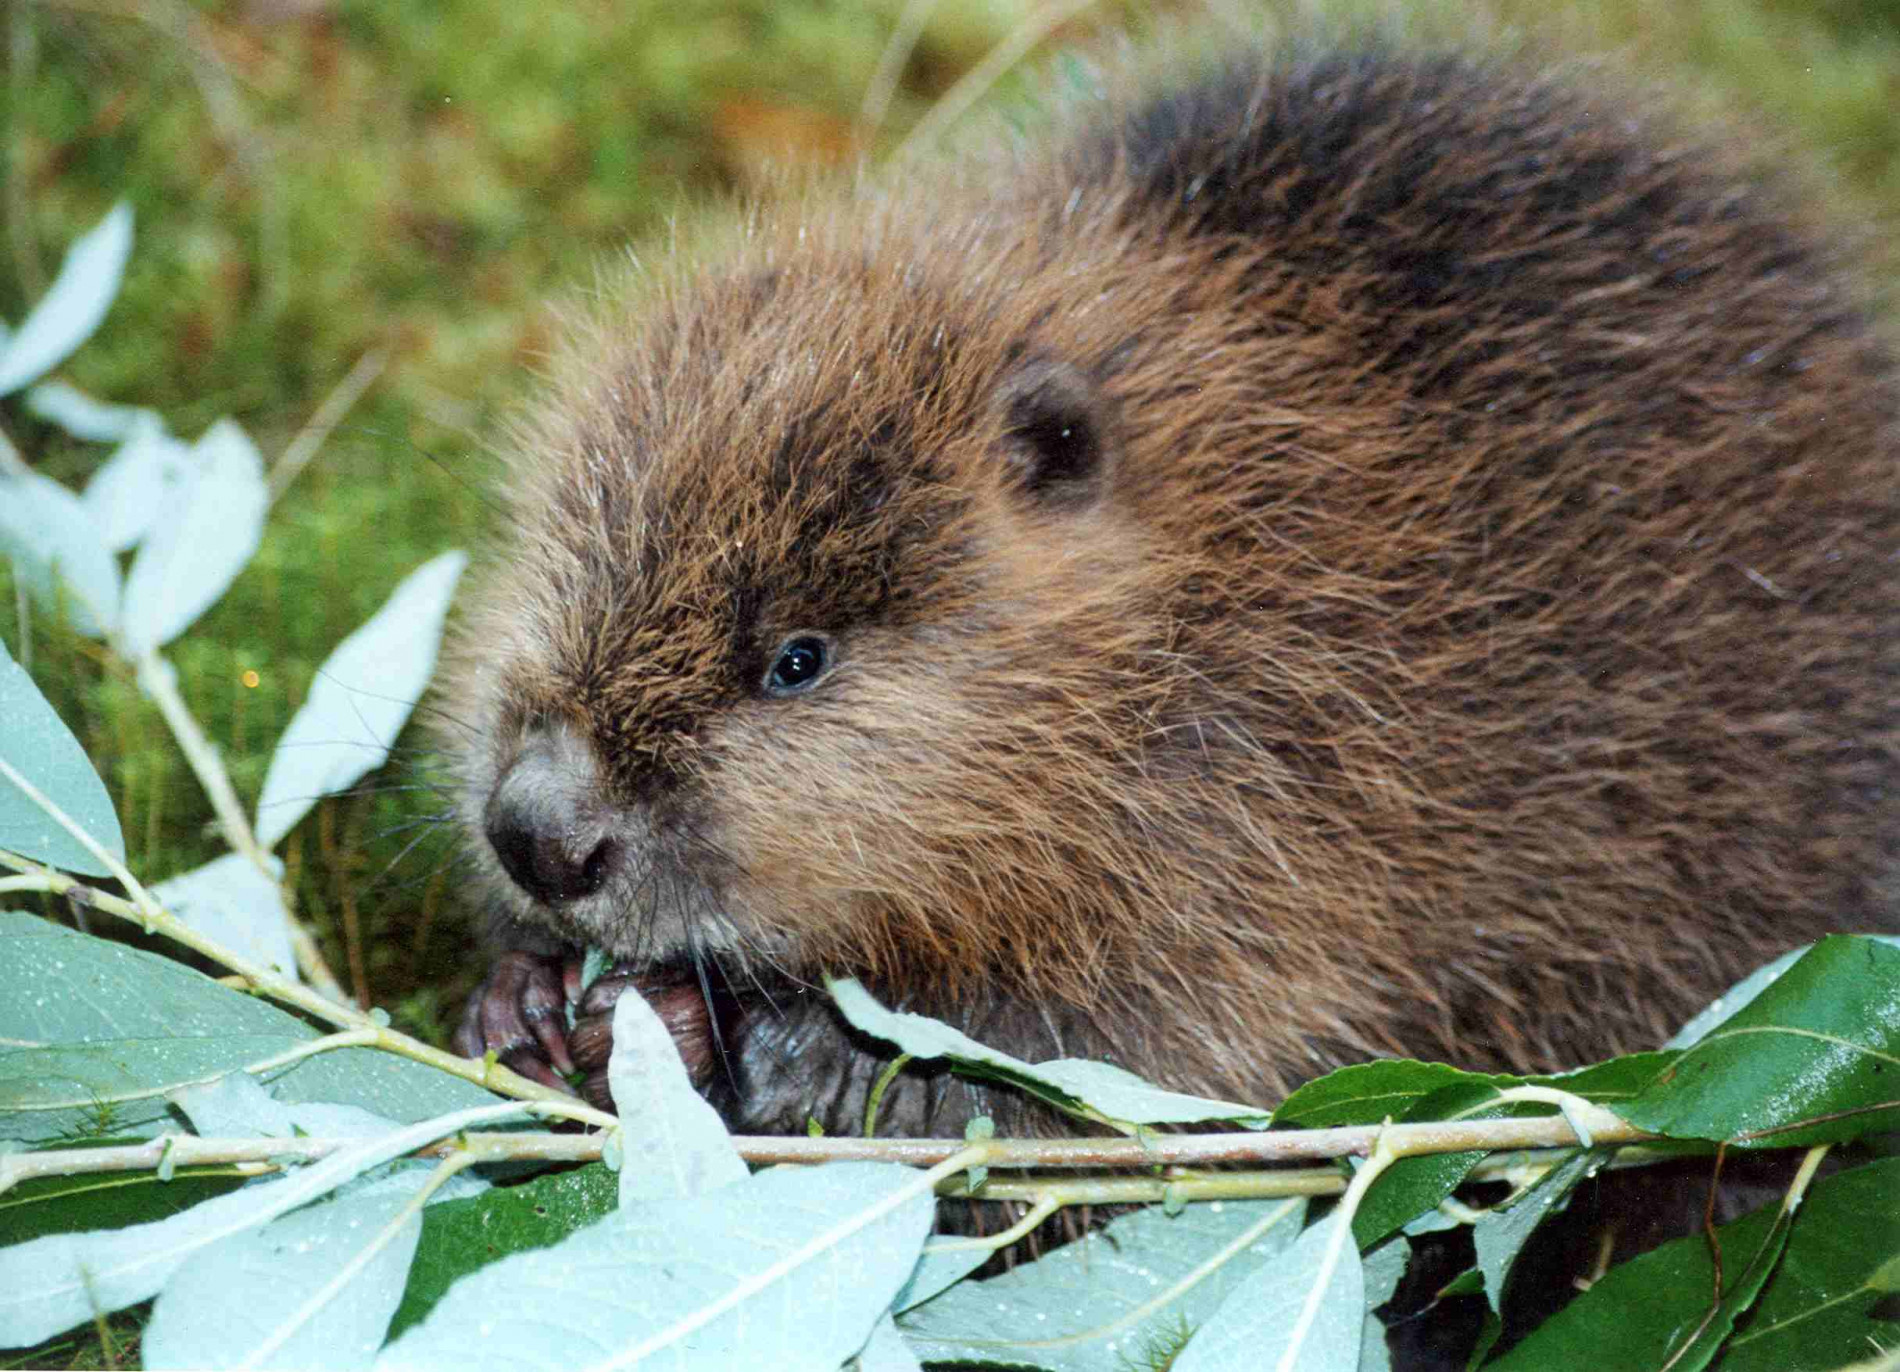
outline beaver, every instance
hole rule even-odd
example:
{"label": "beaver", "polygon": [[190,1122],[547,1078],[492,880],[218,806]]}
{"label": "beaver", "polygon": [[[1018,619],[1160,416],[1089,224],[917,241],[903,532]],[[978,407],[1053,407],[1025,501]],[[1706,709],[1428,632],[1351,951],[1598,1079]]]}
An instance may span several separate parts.
{"label": "beaver", "polygon": [[[632,985],[661,1005],[707,1093],[741,1131],[854,1130],[891,1049],[848,1030],[820,987],[837,974],[1024,1058],[1101,1057],[1174,1089],[1265,1105],[1321,1070],[1378,1055],[1445,1058],[1472,1069],[1551,1070],[1646,1046],[1767,957],[1833,930],[1894,929],[1899,373],[1848,249],[1721,137],[1690,137],[1601,77],[1374,45],[1229,57],[1130,94],[1079,96],[1045,136],[790,198],[602,294],[515,440],[504,487],[513,527],[466,604],[443,700],[476,883],[508,949],[456,1037],[549,1080],[572,1065],[563,1017],[576,946],[599,946],[623,964],[585,1014]],[[884,1132],[953,1135],[977,1112],[1033,1131],[1037,1107],[938,1073],[906,1073],[882,1099]]]}

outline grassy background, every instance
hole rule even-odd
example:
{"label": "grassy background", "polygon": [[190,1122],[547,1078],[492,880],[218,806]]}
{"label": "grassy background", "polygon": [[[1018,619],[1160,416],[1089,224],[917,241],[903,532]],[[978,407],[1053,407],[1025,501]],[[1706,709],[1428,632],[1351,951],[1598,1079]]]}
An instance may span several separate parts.
{"label": "grassy background", "polygon": [[[15,0],[0,10],[5,78],[0,94],[0,316],[16,322],[49,281],[65,245],[121,197],[135,205],[139,227],[127,284],[103,329],[60,373],[101,398],[157,406],[184,437],[233,414],[273,458],[362,355],[387,353],[379,380],[275,510],[260,556],[222,603],[170,651],[194,711],[223,751],[242,795],[254,798],[271,746],[325,654],[428,555],[479,537],[488,452],[548,341],[545,305],[630,241],[660,237],[681,205],[743,189],[774,161],[838,163],[883,152],[995,44],[1032,19],[1031,0],[941,0],[903,67],[888,120],[873,131],[857,115],[902,9],[901,0],[651,0],[535,5],[503,0]],[[1362,16],[1403,8],[1420,28],[1535,25],[1534,42],[1580,51],[1614,50],[1650,80],[1789,138],[1797,157],[1824,171],[1843,210],[1891,243],[1900,220],[1900,0],[1499,0],[1486,6],[1313,0],[1298,8]],[[285,845],[299,904],[347,986],[436,1040],[481,969],[455,907],[451,834],[422,821],[442,803],[393,766],[374,788],[324,804]],[[34,672],[108,779],[138,872],[160,879],[214,856],[207,806],[153,711],[93,647],[41,619],[33,624]],[[32,421],[14,400],[0,403],[0,426],[41,470],[77,482],[105,455]],[[1101,30],[1143,22],[1106,3],[1061,27],[1049,47],[1100,41]],[[0,637],[18,651],[22,626],[0,614]],[[0,571],[0,607],[14,601]]]}

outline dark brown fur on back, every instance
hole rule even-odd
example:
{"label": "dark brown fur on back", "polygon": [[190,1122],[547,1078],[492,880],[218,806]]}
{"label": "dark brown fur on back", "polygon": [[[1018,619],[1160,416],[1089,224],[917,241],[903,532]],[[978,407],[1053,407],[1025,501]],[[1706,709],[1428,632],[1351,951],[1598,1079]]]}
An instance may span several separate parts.
{"label": "dark brown fur on back", "polygon": [[[670,268],[600,313],[521,441],[512,479],[518,532],[470,605],[449,698],[478,860],[505,920],[638,959],[709,966],[734,1055],[715,1088],[733,1121],[755,1130],[850,1126],[882,1049],[853,1040],[812,987],[835,972],[1029,1057],[1106,1055],[1169,1086],[1264,1104],[1317,1070],[1377,1053],[1447,1058],[1472,1067],[1552,1068],[1646,1045],[1767,956],[1831,930],[1896,927],[1887,873],[1895,824],[1896,369],[1825,241],[1721,154],[1571,85],[1467,61],[1371,55],[1240,65],[1110,113],[1044,150],[801,200],[750,222],[722,259]],[[606,868],[581,895],[537,902],[505,876],[490,847],[497,791],[529,755]],[[935,1078],[886,1103],[896,1130],[954,1132],[982,1102]],[[809,634],[831,646],[829,675],[783,699],[765,685],[781,646]]]}

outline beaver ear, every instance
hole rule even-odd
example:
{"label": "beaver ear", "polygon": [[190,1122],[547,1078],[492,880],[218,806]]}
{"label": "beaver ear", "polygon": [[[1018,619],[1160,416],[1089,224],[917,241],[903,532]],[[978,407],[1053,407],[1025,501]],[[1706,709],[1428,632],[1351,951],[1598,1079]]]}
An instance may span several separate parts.
{"label": "beaver ear", "polygon": [[1093,504],[1105,489],[1119,449],[1113,407],[1091,378],[1070,363],[1047,358],[1032,358],[1022,363],[998,388],[997,397],[1007,457],[1019,486],[1029,498],[1049,508],[1076,509]]}

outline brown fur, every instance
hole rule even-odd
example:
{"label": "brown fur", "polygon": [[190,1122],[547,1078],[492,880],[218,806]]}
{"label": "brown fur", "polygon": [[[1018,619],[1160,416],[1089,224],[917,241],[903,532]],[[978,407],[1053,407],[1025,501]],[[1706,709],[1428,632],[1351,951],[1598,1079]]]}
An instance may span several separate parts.
{"label": "brown fur", "polygon": [[[1896,370],[1828,243],[1726,156],[1563,83],[1475,63],[1375,55],[1245,65],[1119,115],[1097,109],[1047,148],[806,198],[749,222],[718,261],[675,263],[607,300],[516,445],[513,540],[470,601],[447,697],[490,903],[510,920],[640,960],[714,963],[738,1005],[727,1112],[753,1128],[850,1119],[879,1050],[846,1036],[805,988],[834,971],[1030,1056],[1106,1054],[1168,1086],[1267,1104],[1317,1070],[1376,1054],[1442,1057],[1476,1068],[1553,1068],[1647,1045],[1765,957],[1833,929],[1892,928]],[[539,905],[508,881],[479,837],[488,799],[533,728],[558,737],[578,802],[624,863],[597,895]],[[831,635],[837,665],[809,694],[777,700],[759,690],[780,643],[803,630]],[[1010,430],[1023,392],[1076,408],[1096,446],[1068,473],[1059,440]],[[947,1130],[970,1112],[936,1084],[894,1127]]]}

